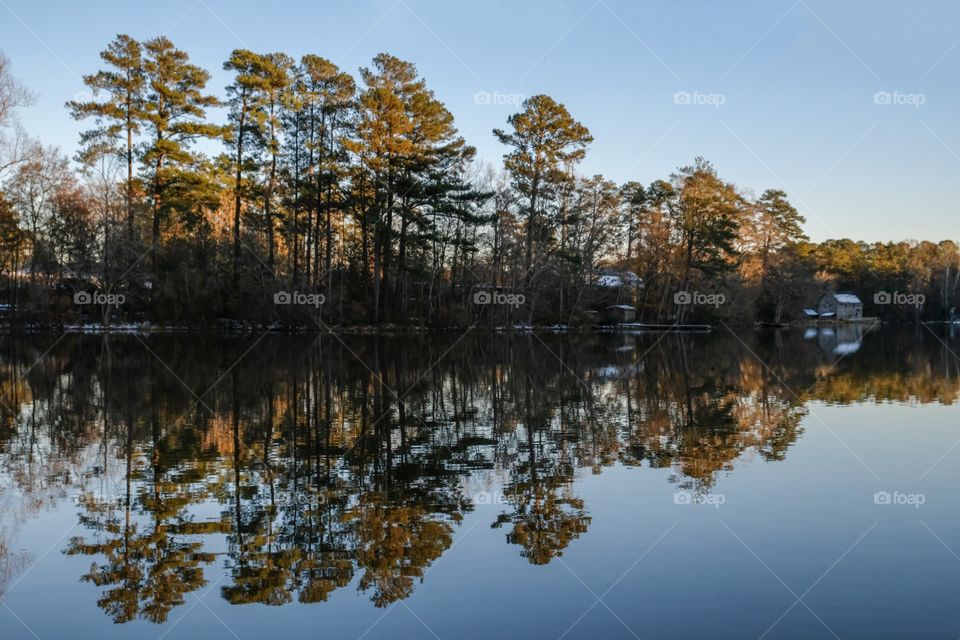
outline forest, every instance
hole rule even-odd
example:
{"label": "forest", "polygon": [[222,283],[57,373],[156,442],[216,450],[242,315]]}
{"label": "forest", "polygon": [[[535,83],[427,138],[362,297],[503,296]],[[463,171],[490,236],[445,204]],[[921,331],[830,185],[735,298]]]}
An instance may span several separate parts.
{"label": "forest", "polygon": [[[865,315],[901,322],[956,319],[960,285],[960,249],[952,240],[867,243],[844,238],[812,243],[803,230],[805,219],[782,190],[769,189],[758,195],[722,178],[710,161],[699,157],[665,177],[617,183],[601,176],[577,171],[594,141],[588,127],[547,94],[530,96],[492,135],[503,147],[501,164],[483,163],[414,64],[382,52],[354,75],[320,56],[233,50],[223,64],[232,77],[227,87],[209,88],[210,74],[164,36],[142,41],[120,34],[101,51],[102,64],[83,78],[89,92],[65,105],[65,113],[86,127],[74,154],[40,143],[17,119],[36,97],[9,60],[0,53],[0,313],[5,326],[60,326],[79,323],[155,323],[161,325],[325,329],[355,326],[450,327],[556,325],[587,327],[610,320],[610,309],[634,308],[636,321],[661,323],[712,320],[733,324],[795,321],[827,291],[854,291],[866,304]],[[923,304],[873,304],[880,292],[910,294]]]}

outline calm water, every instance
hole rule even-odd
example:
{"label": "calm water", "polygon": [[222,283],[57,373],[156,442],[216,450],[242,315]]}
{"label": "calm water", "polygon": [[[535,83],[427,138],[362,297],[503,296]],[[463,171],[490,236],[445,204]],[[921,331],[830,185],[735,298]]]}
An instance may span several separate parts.
{"label": "calm water", "polygon": [[0,340],[0,639],[73,638],[441,638],[955,638],[960,636],[960,358],[960,338],[941,328],[762,333],[652,336],[458,335],[401,338],[44,336]]}

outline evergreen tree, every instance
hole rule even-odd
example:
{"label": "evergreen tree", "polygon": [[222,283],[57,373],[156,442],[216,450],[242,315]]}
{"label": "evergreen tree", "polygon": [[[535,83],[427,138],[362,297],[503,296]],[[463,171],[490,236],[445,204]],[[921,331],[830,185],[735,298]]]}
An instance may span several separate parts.
{"label": "evergreen tree", "polygon": [[[100,55],[109,68],[84,76],[83,81],[94,93],[94,99],[87,101],[72,101],[67,104],[75,120],[93,118],[98,126],[81,134],[81,156],[86,159],[105,153],[112,153],[122,158],[126,166],[125,198],[128,242],[133,243],[135,239],[134,182],[135,148],[136,139],[145,120],[145,84],[141,43],[127,35],[119,34]],[[95,99],[102,93],[106,94],[101,102]]]}
{"label": "evergreen tree", "polygon": [[507,118],[513,131],[494,129],[494,136],[512,149],[504,157],[504,166],[511,176],[513,186],[527,202],[524,214],[526,218],[524,268],[528,287],[532,281],[535,241],[543,242],[545,234],[543,215],[544,205],[556,196],[561,187],[572,180],[571,168],[585,157],[586,147],[593,139],[587,128],[573,118],[563,105],[544,95],[536,95],[524,101],[523,111]]}
{"label": "evergreen tree", "polygon": [[209,76],[208,72],[190,63],[187,53],[177,49],[167,37],[161,36],[145,42],[143,67],[146,86],[144,109],[146,136],[141,158],[152,209],[151,244],[152,267],[155,280],[160,278],[159,261],[162,223],[185,202],[182,197],[185,176],[195,172],[200,158],[190,151],[197,139],[222,137],[225,133],[225,128],[206,121],[206,109],[220,104],[217,98],[204,92]]}

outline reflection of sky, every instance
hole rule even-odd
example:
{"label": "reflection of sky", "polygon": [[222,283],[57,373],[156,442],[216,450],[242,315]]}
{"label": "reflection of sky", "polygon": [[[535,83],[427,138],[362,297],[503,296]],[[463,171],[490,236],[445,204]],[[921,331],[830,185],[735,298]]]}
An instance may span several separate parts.
{"label": "reflection of sky", "polygon": [[[955,407],[858,404],[840,407],[813,403],[803,424],[804,434],[781,462],[748,461],[722,477],[711,492],[725,496],[722,507],[673,504],[672,471],[613,467],[600,474],[579,473],[574,492],[584,500],[593,519],[589,532],[572,543],[560,559],[545,566],[531,566],[504,542],[504,532],[489,526],[503,506],[479,505],[456,530],[453,546],[435,564],[412,597],[392,609],[366,638],[414,638],[427,633],[417,616],[441,638],[558,638],[595,600],[587,588],[600,595],[616,584],[603,600],[626,625],[649,637],[759,637],[795,600],[773,573],[800,595],[849,550],[804,600],[841,637],[927,637],[960,623],[954,603],[960,595],[960,564],[923,524],[954,549],[960,549],[954,494],[960,478],[956,457],[948,457],[919,479],[957,437]],[[141,622],[114,626],[94,604],[96,589],[75,579],[89,568],[89,559],[59,554],[72,532],[76,508],[67,501],[25,525],[20,542],[38,556],[53,547],[5,601],[41,637],[107,638],[155,637],[164,631]],[[278,607],[230,606],[219,597],[220,561],[205,570],[212,587],[203,602],[242,637],[308,637],[321,627],[329,637],[360,637],[383,613],[349,588],[335,591],[327,603]],[[168,637],[229,637],[228,633],[203,605],[185,615]],[[626,630],[604,606],[596,606],[566,637],[620,637]],[[822,637],[830,634],[800,605],[786,616],[771,637]],[[927,502],[921,509],[873,504],[876,491],[923,492]],[[0,608],[0,623],[5,640],[30,637],[8,611]],[[174,611],[170,620],[180,619],[196,596],[189,596],[186,606]],[[50,615],[50,602],[57,602],[57,615]],[[213,551],[226,549],[211,540]]]}

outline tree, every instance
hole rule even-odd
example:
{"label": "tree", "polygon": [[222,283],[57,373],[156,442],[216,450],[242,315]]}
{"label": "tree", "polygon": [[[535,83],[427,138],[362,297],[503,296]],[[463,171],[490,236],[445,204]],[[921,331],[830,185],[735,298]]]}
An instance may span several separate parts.
{"label": "tree", "polygon": [[413,145],[412,155],[404,165],[400,180],[400,189],[398,213],[400,220],[397,266],[393,299],[399,302],[400,317],[406,317],[406,303],[409,296],[408,285],[410,272],[423,272],[410,263],[410,253],[426,251],[424,243],[433,239],[437,233],[442,233],[437,227],[439,218],[445,218],[452,223],[454,237],[445,239],[452,242],[454,251],[454,264],[472,249],[465,227],[482,222],[482,218],[476,215],[475,206],[486,199],[487,194],[472,189],[466,176],[466,164],[474,157],[475,149],[467,145],[456,129],[453,116],[431,91],[426,90],[413,94],[408,108],[413,127],[411,138]]}
{"label": "tree", "polygon": [[[411,229],[425,229],[430,225],[423,217],[421,208],[429,201],[435,206],[448,195],[462,188],[444,177],[460,167],[474,152],[456,132],[452,115],[427,87],[413,64],[386,54],[375,56],[373,69],[361,69],[361,75],[366,87],[359,97],[355,139],[347,141],[347,147],[356,157],[364,174],[359,180],[370,181],[373,199],[361,213],[362,233],[367,234],[369,222],[373,223],[373,273],[372,318],[379,321],[384,292],[389,291],[395,258],[398,274],[393,293],[404,288],[406,261]],[[393,250],[395,237],[399,239],[396,258]],[[399,234],[394,227],[399,222]]]}
{"label": "tree", "polygon": [[[29,106],[35,102],[35,95],[19,80],[12,73],[10,60],[0,51],[0,178],[6,170],[24,160],[31,147],[29,140],[20,128],[16,119],[16,109]],[[13,136],[8,138],[5,134],[6,129],[13,129]]]}
{"label": "tree", "polygon": [[341,71],[330,61],[316,55],[306,55],[301,59],[300,68],[303,80],[304,143],[307,161],[314,178],[308,189],[313,203],[312,220],[308,218],[305,259],[308,272],[312,267],[315,283],[320,281],[320,243],[322,218],[324,243],[323,260],[328,292],[332,291],[332,270],[334,237],[333,212],[336,187],[347,160],[343,136],[349,133],[352,114],[355,105],[356,83],[350,75]]}
{"label": "tree", "polygon": [[635,260],[634,249],[639,247],[641,238],[639,237],[648,198],[646,190],[640,182],[630,181],[620,187],[620,198],[623,208],[623,223],[626,227],[624,231],[627,244],[624,253],[625,260],[630,264]]}
{"label": "tree", "polygon": [[21,265],[21,252],[23,241],[23,234],[19,225],[19,219],[16,211],[2,191],[0,191],[0,275],[12,275]]}
{"label": "tree", "polygon": [[527,200],[526,215],[524,271],[527,285],[531,284],[531,271],[533,264],[534,236],[543,237],[538,226],[542,213],[543,203],[556,195],[560,187],[572,179],[570,169],[585,157],[587,146],[593,139],[587,128],[573,118],[563,105],[544,95],[536,95],[524,101],[522,112],[509,116],[508,122],[512,129],[511,133],[495,128],[494,134],[500,142],[512,148],[504,157],[504,166],[511,176],[513,186]]}
{"label": "tree", "polygon": [[702,158],[697,158],[692,166],[683,167],[672,176],[677,197],[670,205],[670,212],[679,235],[681,280],[681,289],[688,288],[695,271],[706,276],[714,276],[732,267],[736,255],[735,242],[743,209],[743,199],[733,186],[720,180],[713,166]]}
{"label": "tree", "polygon": [[406,109],[413,95],[425,89],[425,82],[419,78],[414,65],[387,54],[378,54],[374,59],[374,67],[361,69],[361,76],[366,87],[359,97],[356,139],[348,142],[348,149],[355,153],[363,169],[370,174],[374,198],[362,216],[373,221],[373,261],[372,319],[376,322],[380,317],[382,283],[389,280],[397,186],[405,161],[413,156],[414,146],[411,137],[414,126]]}
{"label": "tree", "polygon": [[641,217],[638,223],[638,251],[637,270],[645,285],[642,303],[654,311],[654,318],[659,321],[674,286],[674,264],[676,260],[676,238],[669,213],[669,207],[676,197],[676,191],[670,182],[660,179],[652,182],[645,190],[646,198],[641,210]]}
{"label": "tree", "polygon": [[34,284],[38,269],[42,268],[47,272],[60,271],[51,249],[49,233],[51,224],[55,217],[53,207],[55,196],[65,183],[73,179],[68,160],[57,147],[39,147],[30,159],[18,165],[9,186],[8,197],[18,211],[19,220],[25,227],[30,244],[30,281]]}
{"label": "tree", "polygon": [[762,274],[766,274],[768,262],[772,253],[777,252],[792,244],[808,239],[801,228],[806,219],[788,202],[786,193],[780,190],[767,189],[755,204],[755,223],[756,228],[755,249],[761,258]]}
{"label": "tree", "polygon": [[104,154],[115,154],[123,158],[126,164],[125,198],[128,242],[132,245],[135,239],[134,190],[135,137],[139,134],[146,117],[145,110],[145,82],[141,43],[127,35],[119,34],[100,55],[109,68],[84,76],[83,81],[94,93],[94,99],[102,92],[107,94],[103,101],[72,101],[67,103],[73,117],[78,120],[94,117],[97,127],[81,134],[81,158],[89,161],[94,156]]}
{"label": "tree", "polygon": [[7,126],[13,122],[15,108],[28,106],[34,102],[35,96],[27,87],[12,74],[10,60],[0,51],[0,127]]}
{"label": "tree", "polygon": [[243,199],[249,195],[249,189],[244,182],[244,173],[258,169],[258,161],[252,157],[253,138],[261,134],[267,115],[264,107],[263,76],[260,70],[265,62],[263,56],[244,49],[233,50],[229,60],[224,65],[224,69],[235,73],[234,82],[227,87],[228,101],[230,109],[228,117],[232,127],[231,136],[234,146],[233,164],[234,168],[234,202],[232,236],[232,264],[233,284],[235,288],[238,282],[241,242],[241,215]]}
{"label": "tree", "polygon": [[280,152],[280,139],[279,135],[281,127],[280,116],[291,81],[291,70],[294,62],[283,53],[272,53],[262,56],[262,64],[255,67],[260,73],[265,118],[264,130],[260,131],[257,140],[261,145],[269,159],[266,170],[266,182],[263,192],[263,203],[264,221],[267,233],[268,251],[267,265],[270,272],[274,272],[275,252],[275,213],[273,208],[277,185],[277,163]]}
{"label": "tree", "polygon": [[756,301],[758,315],[769,318],[778,324],[789,306],[799,307],[804,297],[815,297],[802,280],[811,280],[812,271],[807,261],[801,259],[794,250],[797,244],[808,239],[800,226],[806,221],[789,202],[785,193],[780,190],[768,189],[749,208],[750,216],[741,232],[745,254],[744,263],[751,265],[747,270],[756,272],[760,294]]}
{"label": "tree", "polygon": [[144,116],[149,132],[142,154],[145,176],[150,185],[149,192],[152,203],[151,255],[154,277],[159,278],[159,254],[162,220],[170,215],[175,205],[173,192],[178,183],[196,164],[198,159],[189,151],[192,144],[200,138],[216,138],[224,135],[224,128],[205,121],[207,108],[219,105],[217,97],[203,93],[209,77],[208,72],[190,63],[186,53],[175,48],[172,42],[163,35],[145,42],[143,68],[147,91],[144,104]]}
{"label": "tree", "polygon": [[[579,180],[577,187],[576,205],[572,217],[564,222],[565,254],[567,261],[571,262],[574,270],[573,282],[576,288],[569,304],[571,311],[578,309],[586,285],[593,282],[601,260],[614,256],[621,238],[620,211],[620,191],[616,184],[599,175]],[[566,284],[561,277],[561,296]],[[560,311],[564,312],[565,308],[561,297]],[[633,304],[633,300],[620,301]]]}

